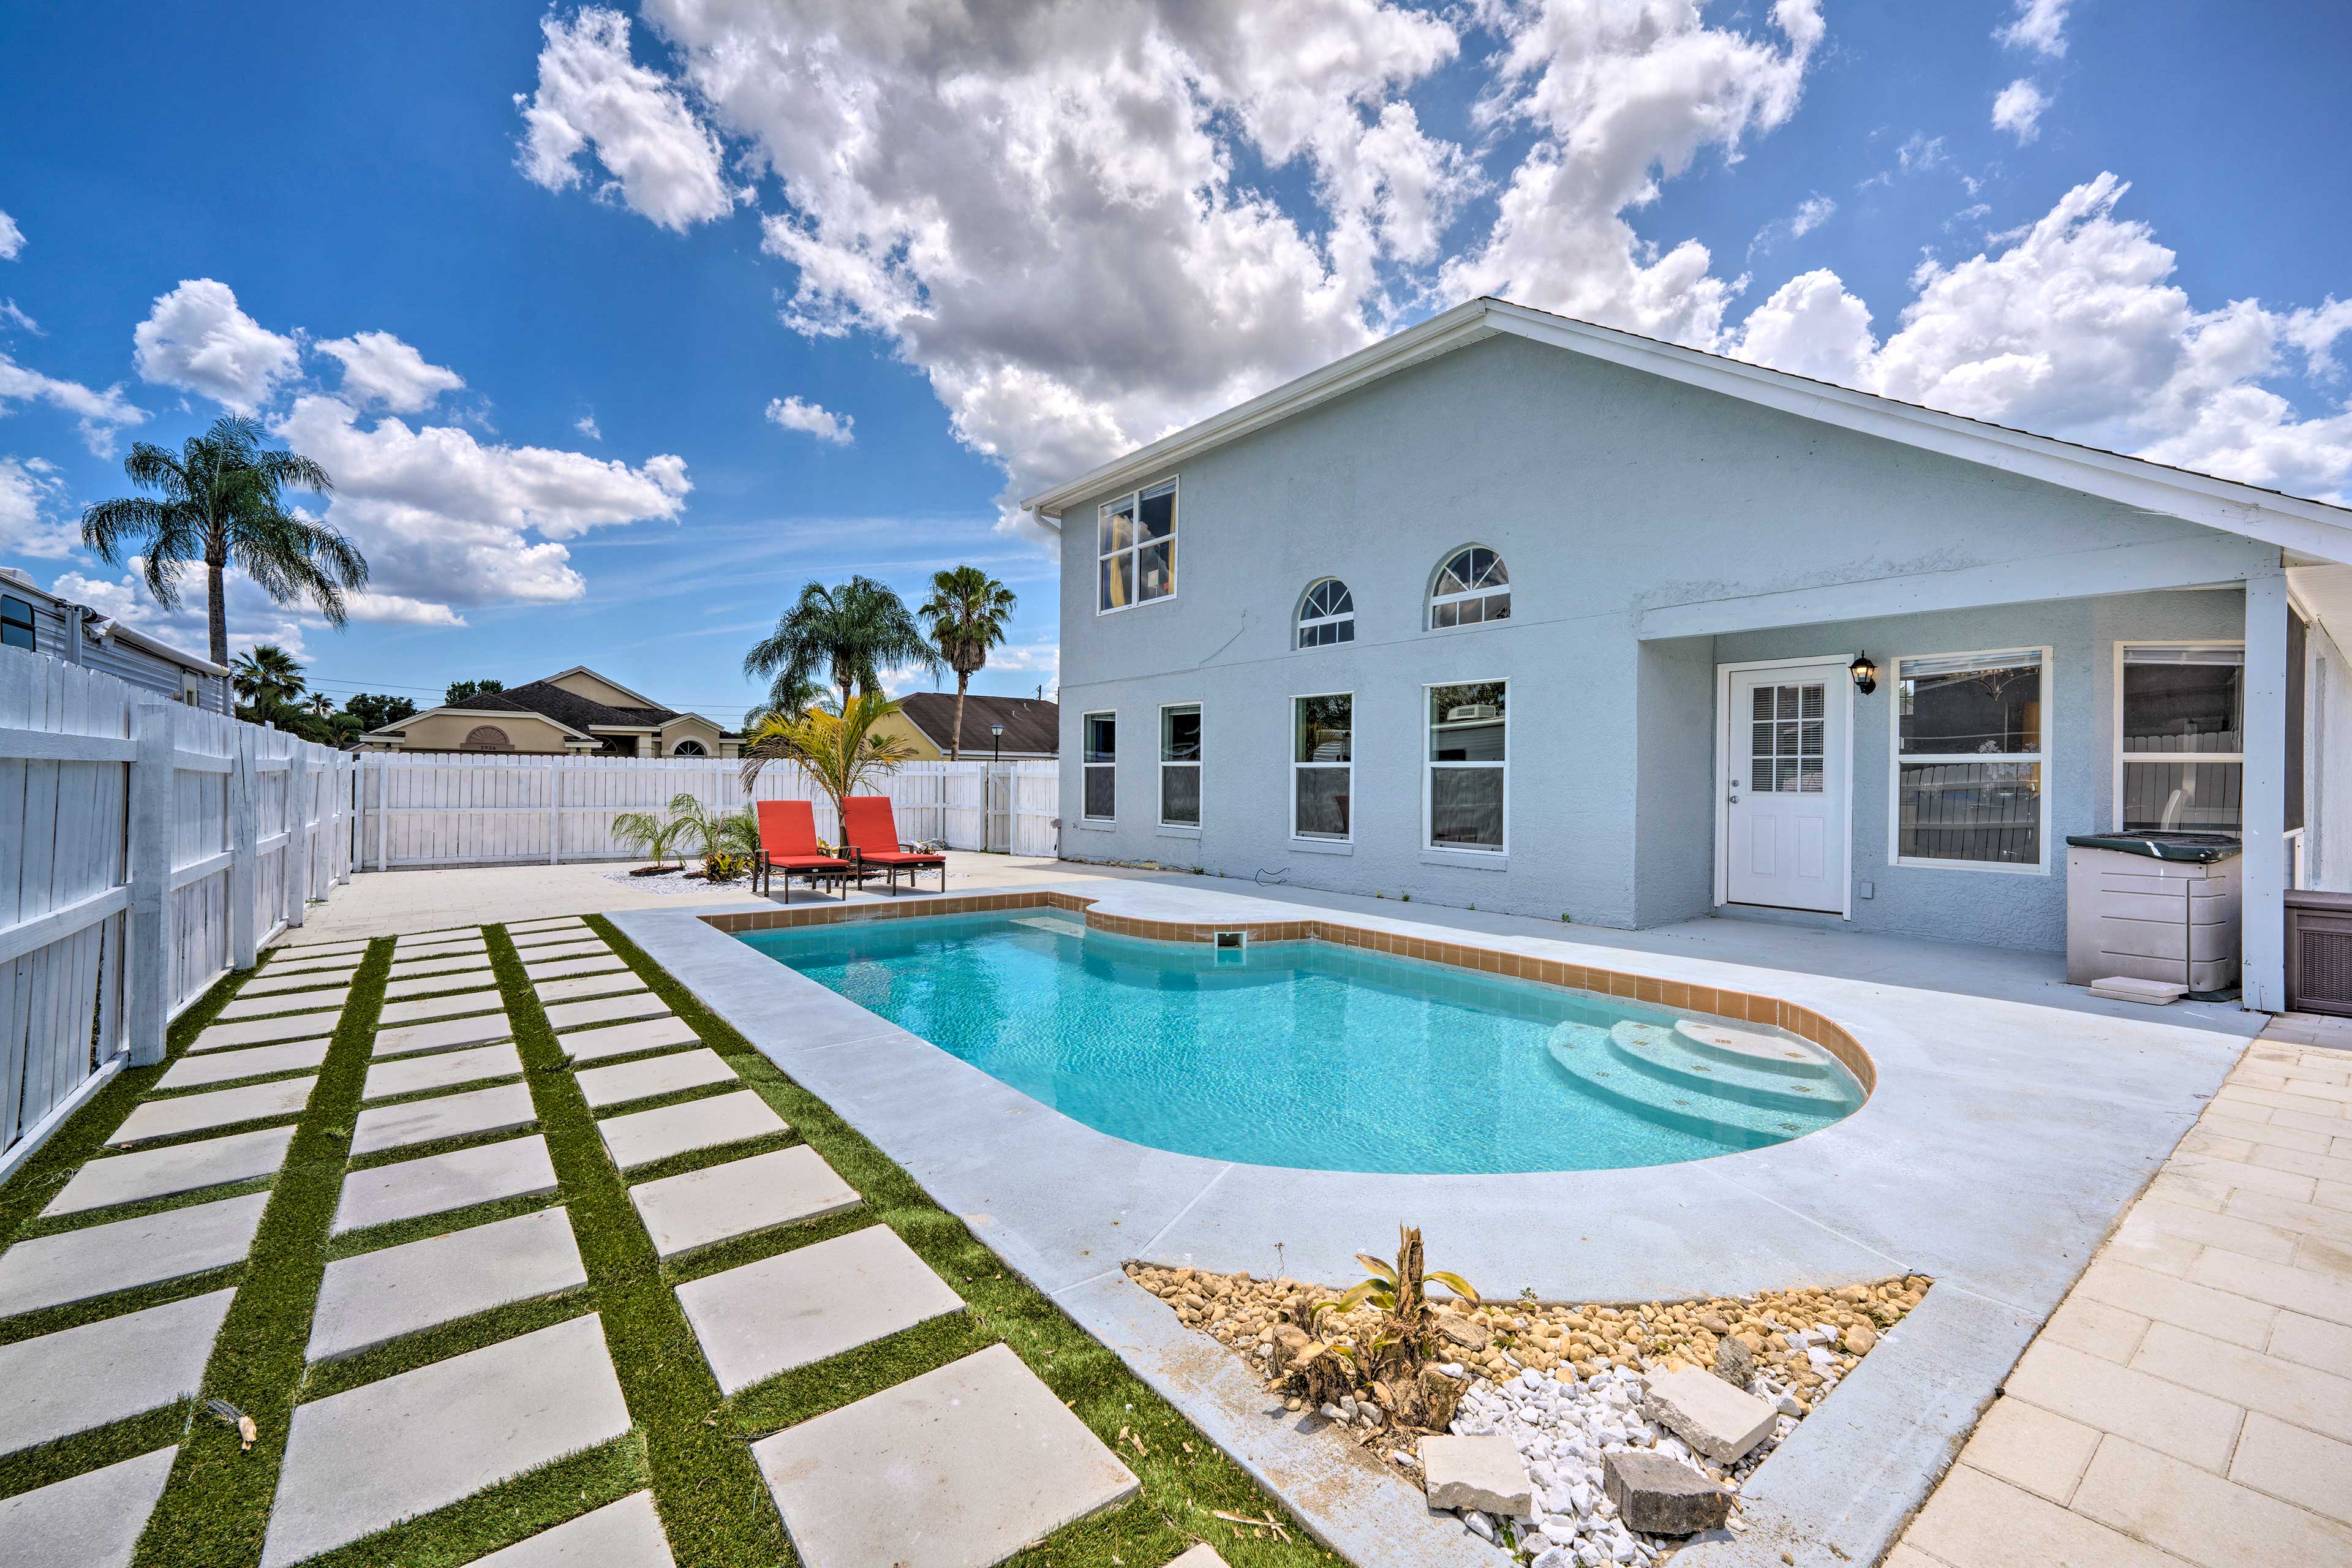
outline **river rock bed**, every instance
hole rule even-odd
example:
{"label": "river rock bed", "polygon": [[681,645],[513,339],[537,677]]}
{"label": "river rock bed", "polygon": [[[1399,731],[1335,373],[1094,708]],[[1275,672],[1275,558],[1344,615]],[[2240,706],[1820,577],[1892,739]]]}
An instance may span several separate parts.
{"label": "river rock bed", "polygon": [[[1460,1436],[1509,1435],[1533,1482],[1534,1510],[1513,1520],[1465,1511],[1465,1526],[1544,1568],[1655,1562],[1685,1542],[1627,1531],[1602,1489],[1603,1455],[1622,1448],[1651,1448],[1692,1465],[1732,1492],[1924,1295],[1931,1281],[1916,1275],[1824,1289],[1794,1289],[1676,1302],[1557,1303],[1522,1298],[1471,1304],[1433,1300],[1445,1373],[1469,1380],[1450,1431]],[[1283,1351],[1318,1304],[1340,1291],[1288,1279],[1265,1279],[1129,1262],[1128,1277],[1171,1306],[1181,1321],[1229,1346],[1270,1387],[1286,1373]],[[1643,1375],[1686,1368],[1716,1373],[1779,1410],[1775,1428],[1728,1467],[1705,1458],[1644,1413]],[[1388,1458],[1418,1479],[1417,1432],[1397,1428],[1370,1395],[1322,1407],[1332,1432]],[[1380,1315],[1369,1306],[1321,1320],[1326,1339],[1369,1332]],[[1304,1411],[1304,1401],[1287,1398],[1283,1415]],[[1745,1528],[1735,1508],[1730,1529]]]}

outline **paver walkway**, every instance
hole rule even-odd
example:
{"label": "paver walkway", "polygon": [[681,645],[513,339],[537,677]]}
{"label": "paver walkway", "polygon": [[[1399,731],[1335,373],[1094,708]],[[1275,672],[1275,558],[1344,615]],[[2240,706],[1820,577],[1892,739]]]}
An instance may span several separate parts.
{"label": "paver walkway", "polygon": [[2069,1563],[2083,1568],[2223,1568],[2352,1564],[2352,1022],[2290,1015],[2267,1027],[2027,1352],[1944,1480],[1888,1559],[1888,1568],[2009,1568],[2026,1563]]}

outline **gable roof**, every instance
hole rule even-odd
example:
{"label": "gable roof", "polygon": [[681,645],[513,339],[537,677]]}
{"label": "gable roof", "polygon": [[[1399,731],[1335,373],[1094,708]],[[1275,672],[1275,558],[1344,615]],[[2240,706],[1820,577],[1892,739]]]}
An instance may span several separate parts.
{"label": "gable roof", "polygon": [[1507,333],[1810,418],[2258,540],[2319,560],[2352,563],[2352,509],[1944,412],[1489,298],[1466,302],[1275,389],[1026,500],[1023,506],[1056,528],[1063,510],[1100,495],[1161,477],[1173,466],[1426,360]]}
{"label": "gable roof", "polygon": [[567,676],[583,673],[617,690],[641,695],[584,667],[574,666],[555,675],[497,692],[478,693],[460,703],[432,708],[366,733],[369,737],[392,735],[422,718],[442,713],[523,712],[541,716],[582,740],[593,739],[593,731],[660,730],[686,720],[698,720],[725,735],[730,731],[698,714],[677,711],[647,701],[646,706],[619,707],[599,702],[551,683]]}
{"label": "gable roof", "polygon": [[[1058,704],[1049,700],[967,694],[961,748],[967,754],[990,752],[994,744],[988,727],[992,723],[1003,723],[1002,751],[1007,752],[1051,755],[1058,754]],[[915,692],[898,700],[908,720],[943,752],[950,749],[956,700],[953,693]]]}

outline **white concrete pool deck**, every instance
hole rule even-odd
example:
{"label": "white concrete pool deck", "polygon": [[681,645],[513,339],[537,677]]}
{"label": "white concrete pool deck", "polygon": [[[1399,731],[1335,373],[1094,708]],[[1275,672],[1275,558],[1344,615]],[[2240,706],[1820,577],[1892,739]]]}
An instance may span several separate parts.
{"label": "white concrete pool deck", "polygon": [[698,918],[720,905],[617,912],[614,923],[789,1073],[828,1102],[1279,1493],[1332,1545],[1362,1564],[1494,1560],[1492,1552],[1423,1509],[1417,1489],[1339,1445],[1297,1436],[1227,1353],[1188,1331],[1118,1271],[1130,1257],[1336,1282],[1353,1276],[1352,1253],[1384,1242],[1401,1219],[1422,1226],[1433,1258],[1500,1296],[1531,1286],[1544,1299],[1644,1300],[1927,1273],[1938,1286],[1748,1485],[1747,1536],[1686,1551],[1692,1564],[1874,1562],[1943,1471],[1981,1408],[2125,1209],[2192,1124],[2263,1020],[2221,1004],[2153,1010],[2096,1001],[2061,983],[2054,957],[1717,920],[1625,933],[1375,900],[1288,891],[1280,900],[1191,878],[1058,879],[1052,886],[1097,898],[1096,910],[1143,919],[1230,922],[1343,915],[1352,923],[1794,1000],[1841,1022],[1874,1056],[1880,1081],[1868,1104],[1834,1127],[1773,1148],[1670,1166],[1620,1171],[1458,1176],[1366,1175],[1257,1167],[1152,1150],[1092,1131],[791,971]]}

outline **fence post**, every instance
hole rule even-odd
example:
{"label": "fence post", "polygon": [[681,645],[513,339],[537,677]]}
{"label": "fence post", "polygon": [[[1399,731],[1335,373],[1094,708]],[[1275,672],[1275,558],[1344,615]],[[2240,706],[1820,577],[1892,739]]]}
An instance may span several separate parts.
{"label": "fence post", "polygon": [[311,796],[306,743],[297,741],[289,751],[288,775],[288,818],[290,836],[286,853],[286,922],[289,930],[305,925],[310,881],[310,837]]}
{"label": "fence post", "polygon": [[551,759],[548,782],[549,802],[548,810],[549,865],[560,864],[561,809],[566,758],[559,756]]}
{"label": "fence post", "polygon": [[232,967],[238,970],[252,969],[257,961],[257,808],[253,765],[254,745],[250,728],[239,725],[231,738],[233,750],[228,784],[232,863],[229,887]]}
{"label": "fence post", "polygon": [[389,752],[377,754],[375,769],[376,793],[374,804],[374,823],[376,840],[376,868],[381,872],[388,868],[389,775]]}
{"label": "fence post", "polygon": [[348,884],[352,875],[357,824],[355,791],[356,771],[355,753],[339,752],[333,763],[333,797],[337,805],[333,815],[340,830],[333,835],[333,883],[339,886]]}
{"label": "fence post", "polygon": [[130,900],[126,950],[128,1046],[131,1067],[152,1066],[163,1060],[166,1021],[170,1011],[167,920],[173,851],[174,735],[171,706],[158,697],[142,698],[134,712],[134,760],[130,773]]}

